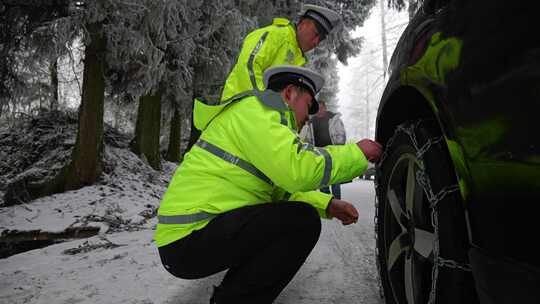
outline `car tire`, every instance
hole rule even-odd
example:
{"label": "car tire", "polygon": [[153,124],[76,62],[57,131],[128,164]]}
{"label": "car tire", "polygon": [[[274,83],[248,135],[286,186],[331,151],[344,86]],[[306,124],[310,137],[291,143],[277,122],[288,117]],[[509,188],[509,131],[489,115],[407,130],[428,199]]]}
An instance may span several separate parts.
{"label": "car tire", "polygon": [[[468,262],[467,253],[469,246],[463,205],[454,168],[450,160],[446,146],[437,123],[431,120],[422,120],[414,122],[408,122],[398,126],[392,138],[388,142],[381,161],[377,167],[376,181],[377,199],[375,228],[376,232],[377,257],[382,293],[387,304],[438,303],[478,303],[473,279]],[[438,222],[436,230],[433,221]],[[439,266],[435,267],[435,259]],[[435,207],[431,208],[434,201]]]}

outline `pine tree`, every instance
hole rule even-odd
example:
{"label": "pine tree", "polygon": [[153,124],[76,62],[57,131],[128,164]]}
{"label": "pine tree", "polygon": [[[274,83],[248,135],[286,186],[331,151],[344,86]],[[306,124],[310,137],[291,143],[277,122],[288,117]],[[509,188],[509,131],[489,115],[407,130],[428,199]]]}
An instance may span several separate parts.
{"label": "pine tree", "polygon": [[[187,130],[185,121],[179,123],[179,113],[191,108],[195,96],[219,97],[226,77],[234,64],[243,39],[248,32],[270,23],[273,17],[286,17],[296,22],[301,1],[215,0],[190,1],[186,0],[157,1],[149,0],[110,0],[80,1],[58,0],[4,0],[0,6],[0,36],[2,43],[0,50],[3,60],[0,64],[0,115],[4,114],[9,102],[30,110],[33,100],[49,100],[49,108],[56,108],[58,104],[58,84],[61,77],[60,58],[71,50],[65,48],[81,40],[85,43],[81,104],[79,110],[79,127],[71,161],[51,183],[31,186],[36,196],[74,188],[94,183],[101,173],[101,158],[104,147],[103,138],[104,103],[107,96],[112,100],[125,100],[140,101],[132,148],[158,170],[160,165],[159,142],[162,117],[174,117],[170,129],[168,159],[179,160],[179,140]],[[327,87],[322,93],[325,99],[334,100],[337,89],[337,61],[346,62],[349,57],[357,54],[361,46],[361,39],[352,39],[349,31],[362,24],[375,0],[325,0],[309,2],[335,9],[343,16],[343,24],[311,55],[313,66],[327,76]],[[136,105],[130,104],[125,111],[129,112]],[[11,97],[18,93],[20,103]],[[39,74],[32,73],[38,68],[43,71]],[[115,106],[122,109],[124,101]],[[117,111],[114,116],[123,117]],[[184,119],[190,119],[190,115],[184,115]],[[169,101],[162,104],[161,99]]]}
{"label": "pine tree", "polygon": [[92,185],[97,179],[101,173],[102,167],[103,137],[103,108],[105,87],[103,54],[106,46],[105,38],[102,31],[103,25],[101,22],[95,22],[87,25],[90,41],[85,50],[85,58],[83,88],[81,103],[79,110],[79,116],[77,138],[71,157],[71,162],[65,170],[64,190],[68,190],[77,189],[87,185]]}

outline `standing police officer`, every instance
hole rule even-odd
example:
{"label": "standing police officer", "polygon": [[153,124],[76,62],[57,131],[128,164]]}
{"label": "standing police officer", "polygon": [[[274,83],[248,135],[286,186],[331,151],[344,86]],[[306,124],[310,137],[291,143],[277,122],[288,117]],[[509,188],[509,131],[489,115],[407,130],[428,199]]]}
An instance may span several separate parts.
{"label": "standing police officer", "polygon": [[271,66],[287,64],[287,65],[302,66],[307,62],[303,54],[316,47],[340,21],[339,15],[332,10],[314,5],[305,5],[300,20],[296,26],[284,18],[275,18],[272,25],[255,30],[246,36],[236,64],[227,79],[222,93],[221,100],[226,100],[238,93],[253,89],[264,90],[263,77],[264,71]]}
{"label": "standing police officer", "polygon": [[308,113],[315,114],[319,107],[314,97],[324,83],[321,75],[308,69],[292,66],[276,66],[266,70],[264,77],[265,91],[254,90],[248,91],[222,103],[210,104],[196,99],[194,114],[194,124],[202,133],[200,139],[187,154],[175,173],[158,210],[158,223],[155,238],[163,265],[171,274],[184,279],[202,278],[229,269],[212,296],[211,303],[271,303],[294,276],[318,241],[321,227],[320,218],[337,218],[345,225],[357,222],[358,213],[352,204],[315,190],[323,186],[350,180],[366,170],[368,160],[375,161],[380,157],[381,147],[378,143],[365,139],[357,143],[319,148],[300,140],[297,133],[308,118]]}

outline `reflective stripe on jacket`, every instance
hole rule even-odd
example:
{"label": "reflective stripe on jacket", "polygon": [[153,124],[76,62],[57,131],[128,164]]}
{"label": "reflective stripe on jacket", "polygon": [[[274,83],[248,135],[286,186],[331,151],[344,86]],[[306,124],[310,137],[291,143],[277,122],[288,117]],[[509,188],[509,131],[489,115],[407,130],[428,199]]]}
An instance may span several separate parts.
{"label": "reflective stripe on jacket", "polygon": [[222,93],[221,100],[226,100],[239,93],[256,88],[260,90],[264,90],[263,77],[264,71],[271,66],[285,64],[298,66],[302,66],[307,62],[298,44],[296,36],[296,31],[293,24],[288,20],[283,18],[275,18],[272,25],[258,29],[247,35],[244,41],[236,63],[233,69],[227,79]]}
{"label": "reflective stripe on jacket", "polygon": [[[322,217],[326,217],[326,208],[332,196],[318,191],[312,191],[326,185],[347,181],[361,174],[367,168],[367,160],[356,144],[318,148],[299,139],[297,131],[292,127],[297,125],[293,114],[277,92],[268,91],[246,93],[235,99],[216,105],[210,105],[199,100],[195,100],[194,115],[194,125],[203,132],[200,138],[201,144],[194,145],[176,171],[162,200],[157,215],[164,217],[205,213],[218,214],[245,206],[283,200],[302,201],[310,204],[316,208]],[[155,240],[158,246],[164,246],[187,235],[193,231],[204,227],[210,220],[206,219],[197,222],[181,224],[159,223],[155,235]],[[220,157],[208,149],[208,145],[226,153]],[[251,171],[245,168],[252,165]]]}

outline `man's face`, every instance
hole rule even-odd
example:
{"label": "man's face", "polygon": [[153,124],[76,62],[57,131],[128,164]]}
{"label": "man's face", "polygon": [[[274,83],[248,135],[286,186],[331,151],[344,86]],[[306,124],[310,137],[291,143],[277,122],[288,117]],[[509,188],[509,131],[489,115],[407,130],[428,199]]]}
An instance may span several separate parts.
{"label": "man's face", "polygon": [[300,130],[308,119],[309,117],[309,109],[313,101],[313,99],[310,93],[306,91],[300,90],[296,87],[290,84],[286,89],[285,99],[294,113],[297,125],[298,130]]}
{"label": "man's face", "polygon": [[311,50],[317,46],[320,42],[320,36],[315,25],[315,21],[310,19],[304,19],[298,24],[297,31],[297,38],[299,45],[303,52],[307,52]]}

